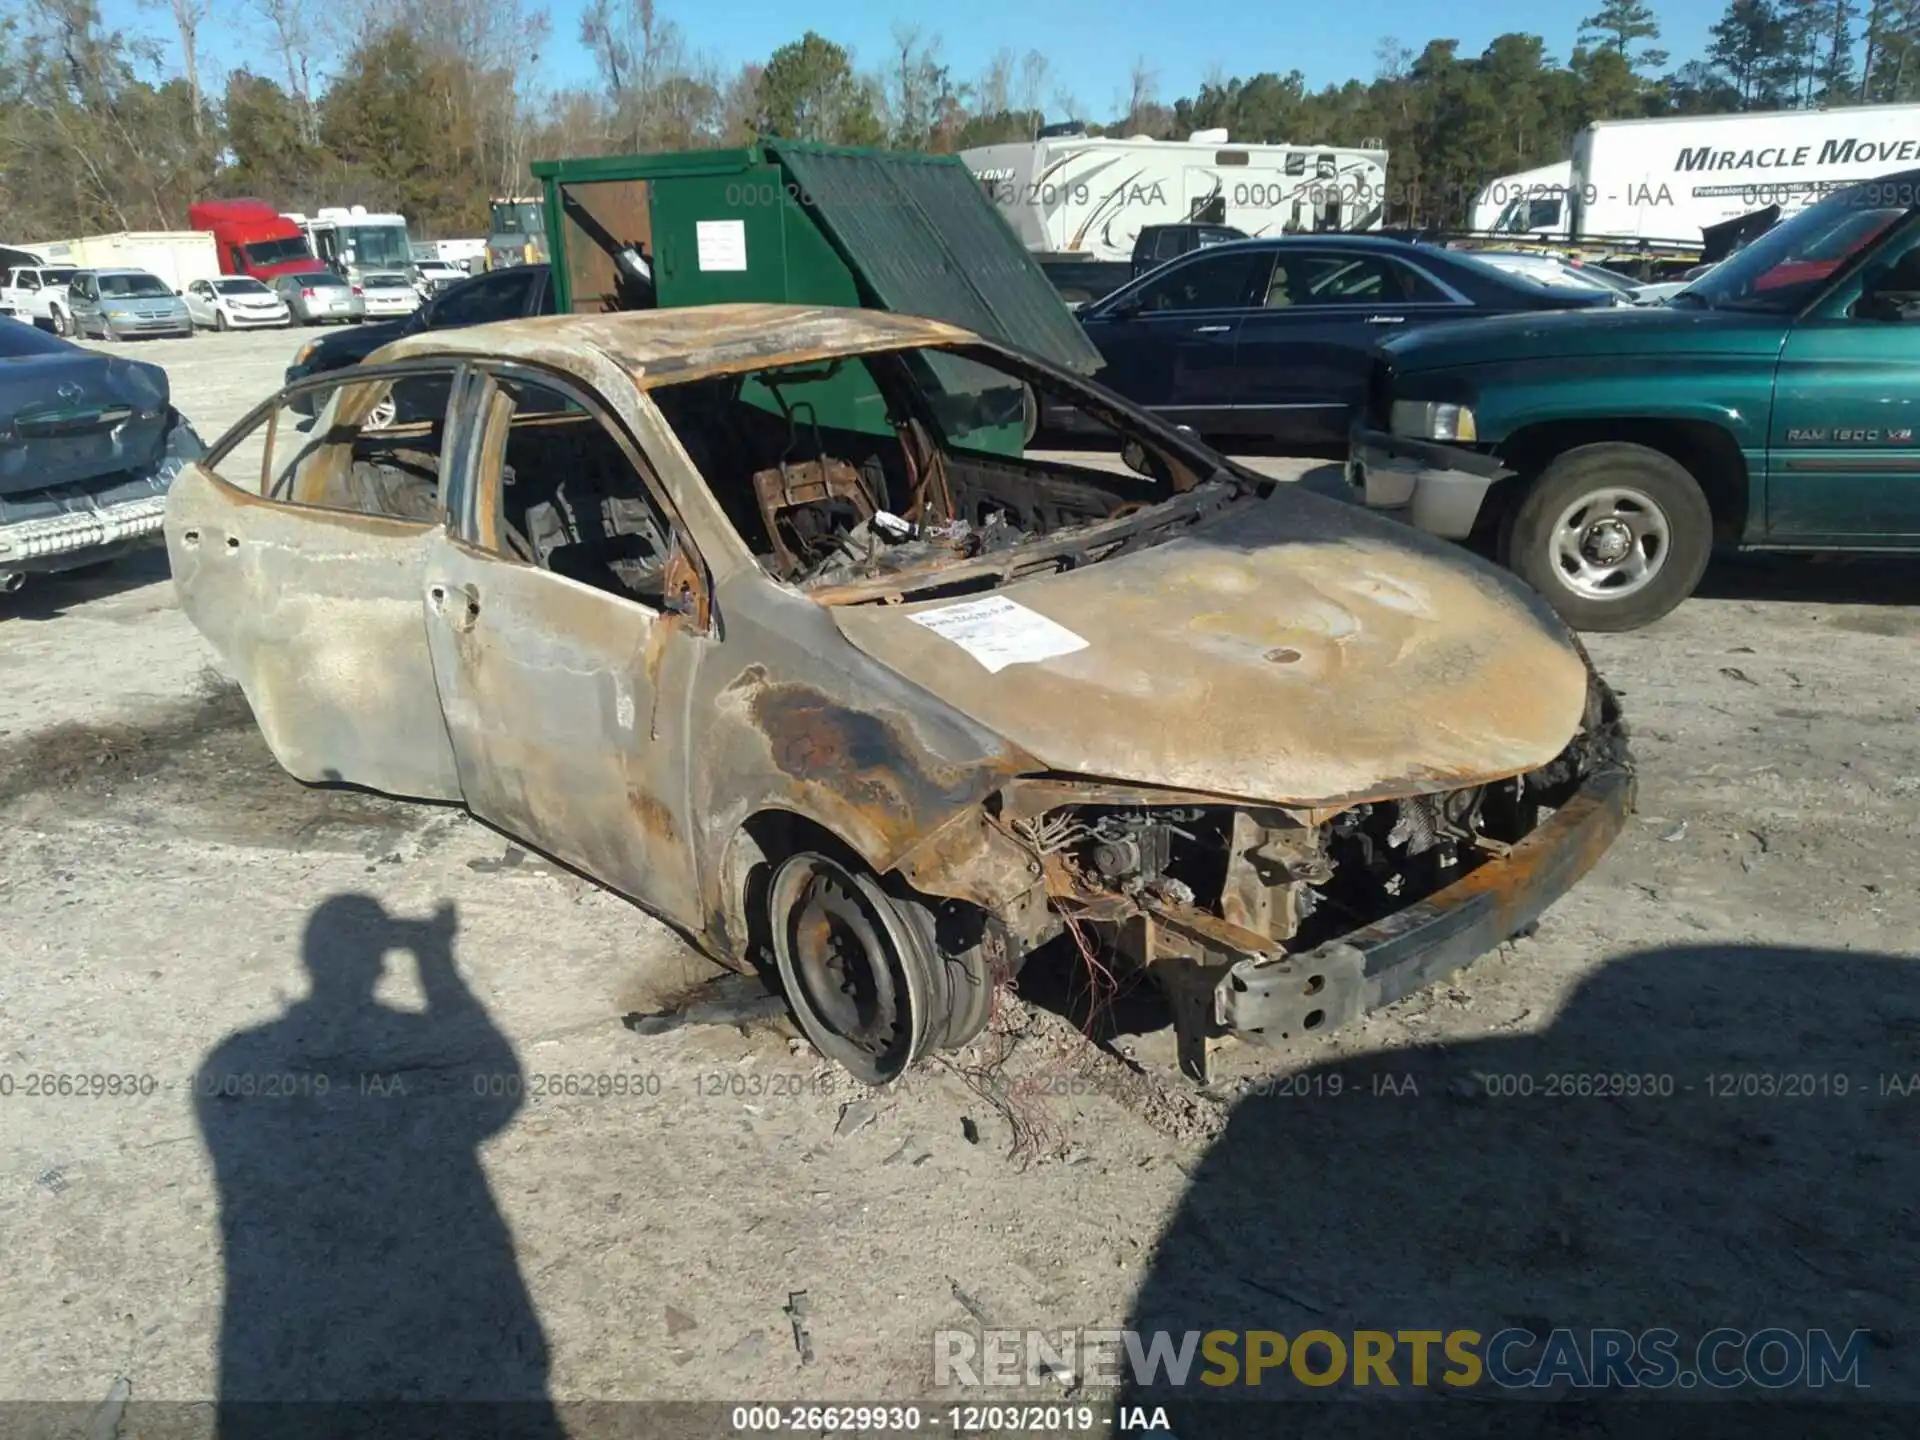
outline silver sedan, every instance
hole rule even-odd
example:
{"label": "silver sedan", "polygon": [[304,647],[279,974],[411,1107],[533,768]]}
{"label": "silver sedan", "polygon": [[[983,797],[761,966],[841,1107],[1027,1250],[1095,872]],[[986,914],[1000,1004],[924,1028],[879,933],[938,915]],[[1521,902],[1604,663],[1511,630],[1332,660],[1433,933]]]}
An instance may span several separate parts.
{"label": "silver sedan", "polygon": [[304,325],[357,322],[365,318],[364,302],[347,281],[329,271],[284,273],[274,279],[272,289],[285,301],[294,320]]}

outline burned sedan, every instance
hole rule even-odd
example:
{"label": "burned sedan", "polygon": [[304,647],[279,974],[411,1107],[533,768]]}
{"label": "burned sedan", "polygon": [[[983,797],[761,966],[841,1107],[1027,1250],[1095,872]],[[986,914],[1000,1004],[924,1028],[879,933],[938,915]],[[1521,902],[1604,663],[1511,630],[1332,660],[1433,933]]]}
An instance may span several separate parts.
{"label": "burned sedan", "polygon": [[[1068,962],[1143,967],[1169,994],[1185,1070],[1204,1080],[1212,1036],[1274,1041],[1332,1029],[1516,935],[1594,864],[1625,822],[1634,790],[1618,708],[1570,633],[1530,591],[1472,555],[1352,506],[1254,476],[1107,392],[946,325],[882,312],[744,305],[531,319],[403,338],[354,368],[301,381],[255,411],[173,486],[166,531],[181,604],[239,678],[273,754],[296,777],[454,803],[665,918],[727,965],[776,969],[798,1021],[820,1050],[869,1083],[885,1083],[931,1051],[965,1045],[986,1025],[996,987],[1050,941]],[[1050,460],[1027,451],[1039,405],[1057,398],[1106,421],[1124,465]]]}
{"label": "burned sedan", "polygon": [[176,471],[203,449],[191,426],[171,407],[166,373],[158,366],[100,354],[25,325],[0,326],[0,591],[18,590],[28,575],[72,570],[104,563],[129,550],[159,543],[167,487]]}

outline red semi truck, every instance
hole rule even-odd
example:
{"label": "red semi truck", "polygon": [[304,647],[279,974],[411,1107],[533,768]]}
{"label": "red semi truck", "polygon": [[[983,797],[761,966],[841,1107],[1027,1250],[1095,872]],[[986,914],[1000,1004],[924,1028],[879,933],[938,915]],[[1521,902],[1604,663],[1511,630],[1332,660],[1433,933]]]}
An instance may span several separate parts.
{"label": "red semi truck", "polygon": [[315,257],[300,226],[284,217],[272,206],[258,199],[200,201],[189,206],[188,217],[192,228],[213,233],[222,273],[233,275],[248,275],[265,282],[279,274],[325,268]]}

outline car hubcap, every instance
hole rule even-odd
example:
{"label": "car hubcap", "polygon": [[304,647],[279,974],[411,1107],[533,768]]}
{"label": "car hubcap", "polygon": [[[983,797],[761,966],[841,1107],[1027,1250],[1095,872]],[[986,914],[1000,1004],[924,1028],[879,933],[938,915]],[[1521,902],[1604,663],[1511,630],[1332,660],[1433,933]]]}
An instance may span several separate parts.
{"label": "car hubcap", "polygon": [[1580,597],[1597,600],[1618,600],[1645,588],[1662,570],[1671,547],[1670,525],[1663,511],[1646,493],[1626,487],[1614,487],[1585,494],[1567,506],[1554,526],[1551,540],[1552,562],[1563,583]]}

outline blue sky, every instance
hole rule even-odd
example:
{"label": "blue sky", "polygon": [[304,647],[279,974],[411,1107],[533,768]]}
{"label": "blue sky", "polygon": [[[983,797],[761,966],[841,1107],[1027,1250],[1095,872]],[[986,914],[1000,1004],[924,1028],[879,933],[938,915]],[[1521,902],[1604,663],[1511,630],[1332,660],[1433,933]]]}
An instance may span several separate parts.
{"label": "blue sky", "polygon": [[[1158,93],[1165,101],[1193,91],[1216,66],[1228,75],[1300,69],[1311,86],[1372,78],[1378,41],[1389,34],[1417,50],[1430,37],[1458,37],[1463,54],[1476,54],[1494,36],[1511,30],[1542,35],[1551,53],[1564,60],[1583,16],[1597,7],[1597,0],[1545,5],[1524,0],[1485,0],[1445,11],[1413,0],[1349,0],[1345,3],[1258,6],[1226,0],[1107,0],[1098,6],[1036,5],[1029,0],[974,0],[962,10],[883,3],[879,0],[812,0],[810,27],[853,49],[862,68],[884,61],[894,26],[904,20],[940,37],[942,55],[959,78],[972,79],[1001,46],[1049,56],[1054,86],[1078,98],[1088,118],[1103,120],[1119,107],[1133,62],[1143,53],[1158,76]],[[808,28],[789,0],[724,0],[720,3],[658,0],[660,15],[678,22],[691,45],[729,67],[764,57]],[[1664,29],[1662,42],[1679,62],[1699,55],[1725,0],[1653,0]],[[590,66],[575,41],[580,0],[549,0],[555,34],[541,63],[542,78],[553,85],[591,81]],[[161,14],[139,8],[137,0],[103,0],[110,24],[160,31]],[[234,34],[204,40],[215,68],[230,66],[253,47]],[[261,51],[254,66],[272,71]]]}

